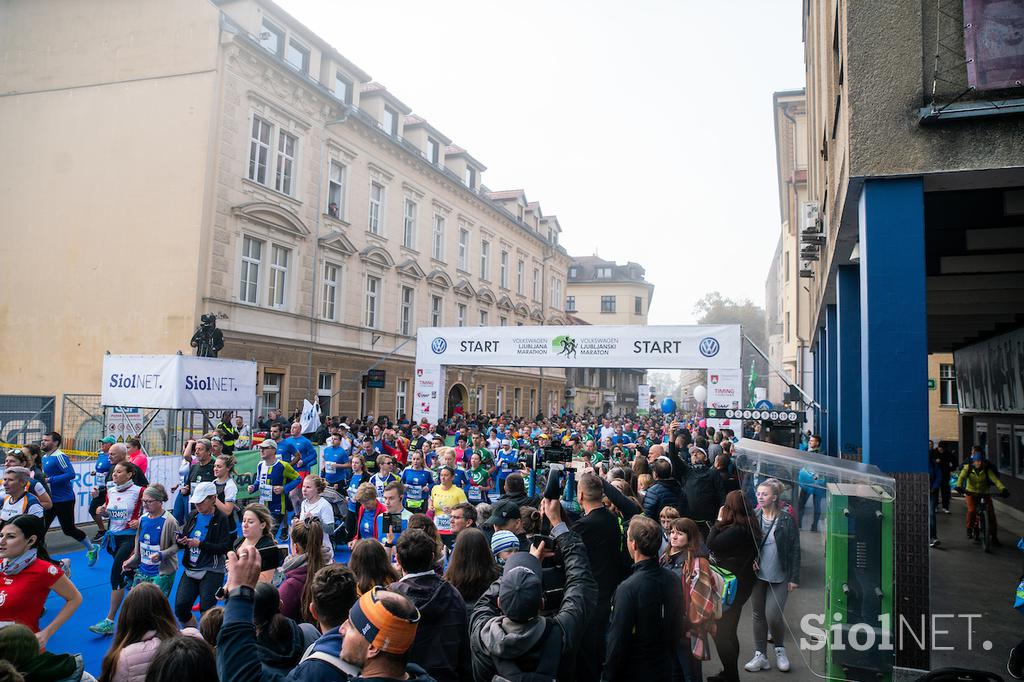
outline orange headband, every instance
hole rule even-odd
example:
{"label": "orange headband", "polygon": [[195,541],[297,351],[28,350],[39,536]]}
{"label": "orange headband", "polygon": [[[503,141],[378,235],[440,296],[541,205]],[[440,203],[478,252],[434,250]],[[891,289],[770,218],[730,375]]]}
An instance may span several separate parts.
{"label": "orange headband", "polygon": [[354,627],[372,646],[381,651],[397,654],[403,654],[410,648],[414,640],[419,619],[418,610],[414,621],[406,620],[388,611],[383,602],[377,597],[378,587],[374,587],[371,591],[363,594],[350,610],[349,619]]}

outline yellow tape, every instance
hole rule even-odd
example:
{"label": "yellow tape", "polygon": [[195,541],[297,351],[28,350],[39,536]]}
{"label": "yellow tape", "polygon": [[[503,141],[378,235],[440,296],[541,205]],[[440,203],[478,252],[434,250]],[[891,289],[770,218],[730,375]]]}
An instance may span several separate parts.
{"label": "yellow tape", "polygon": [[[64,454],[89,459],[98,457],[98,453],[93,451],[85,451],[65,449],[60,449]],[[24,445],[18,444],[0,442],[0,448],[11,449],[21,449]],[[180,454],[169,451],[161,450],[162,451],[147,452],[147,456],[166,455],[173,455]]]}

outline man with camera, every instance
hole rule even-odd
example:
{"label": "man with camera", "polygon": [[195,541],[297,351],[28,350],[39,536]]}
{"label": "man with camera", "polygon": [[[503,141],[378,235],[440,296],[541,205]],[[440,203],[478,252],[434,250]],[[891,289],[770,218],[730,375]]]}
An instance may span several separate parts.
{"label": "man with camera", "polygon": [[[496,675],[511,679],[526,672],[552,679],[576,680],[576,655],[588,616],[593,611],[597,598],[597,585],[592,575],[585,548],[578,534],[570,530],[563,520],[563,513],[559,499],[543,499],[540,508],[551,525],[552,548],[547,538],[539,536],[529,552],[517,552],[508,558],[501,577],[491,585],[478,602],[470,617],[470,642],[474,677],[489,680]],[[565,586],[560,605],[544,603],[541,561],[557,554],[565,568]],[[540,616],[542,608],[559,610],[551,616]]]}

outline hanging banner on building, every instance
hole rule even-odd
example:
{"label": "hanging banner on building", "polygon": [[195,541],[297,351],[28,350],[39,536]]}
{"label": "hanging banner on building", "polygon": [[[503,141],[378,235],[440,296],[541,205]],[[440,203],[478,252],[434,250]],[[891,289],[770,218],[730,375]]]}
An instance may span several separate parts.
{"label": "hanging banner on building", "polygon": [[434,424],[441,416],[443,402],[442,396],[445,389],[444,374],[441,366],[434,365],[417,366],[415,373],[414,387],[413,420],[417,422],[427,421]]}
{"label": "hanging banner on building", "polygon": [[1024,26],[1024,4],[1010,0],[964,0],[964,45],[968,85],[977,90],[987,90],[1020,87],[1024,79],[1024,43],[1021,39],[1021,33]]}
{"label": "hanging banner on building", "polygon": [[171,409],[237,410],[251,410],[255,408],[256,396],[256,362],[176,355],[108,355],[104,357],[101,396],[103,406],[123,406]]}
{"label": "hanging banner on building", "polygon": [[960,413],[1024,413],[1024,327],[954,352],[954,362]]}
{"label": "hanging banner on building", "polygon": [[637,391],[637,414],[643,416],[647,415],[649,412],[651,391],[650,390],[650,385],[644,384],[638,384]]}
{"label": "hanging banner on building", "polygon": [[741,337],[739,325],[702,325],[698,326],[564,326],[419,328],[417,342],[417,364],[523,367],[546,367],[710,369],[736,369],[740,365]]}

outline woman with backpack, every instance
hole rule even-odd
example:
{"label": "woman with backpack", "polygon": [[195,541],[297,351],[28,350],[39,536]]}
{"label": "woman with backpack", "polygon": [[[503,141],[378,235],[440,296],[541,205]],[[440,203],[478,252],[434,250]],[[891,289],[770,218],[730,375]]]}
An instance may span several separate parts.
{"label": "woman with backpack", "polygon": [[749,672],[771,669],[767,654],[767,632],[772,632],[777,669],[781,672],[786,672],[791,668],[783,643],[785,628],[783,612],[789,592],[797,589],[799,581],[800,559],[799,531],[793,517],[780,507],[780,502],[783,486],[779,480],[772,478],[761,483],[756,490],[758,505],[754,520],[761,530],[756,567],[756,577],[752,593],[753,627],[755,655],[744,667]]}
{"label": "woman with backpack", "polygon": [[760,537],[759,529],[748,514],[742,491],[732,491],[726,496],[725,503],[719,511],[717,520],[708,534],[707,543],[714,564],[734,575],[736,580],[735,597],[718,622],[713,637],[723,669],[719,674],[707,677],[707,682],[739,682],[738,667],[739,645],[737,630],[742,608],[752,592],[756,579],[754,567],[757,547]]}
{"label": "woman with backpack", "polygon": [[673,662],[673,679],[689,682],[701,682],[701,661],[710,659],[709,635],[714,631],[714,623],[721,614],[721,595],[707,557],[707,551],[703,544],[703,537],[695,521],[686,517],[672,520],[669,532],[669,545],[661,559],[661,564],[681,577],[682,582],[683,608],[686,636],[677,648]]}

